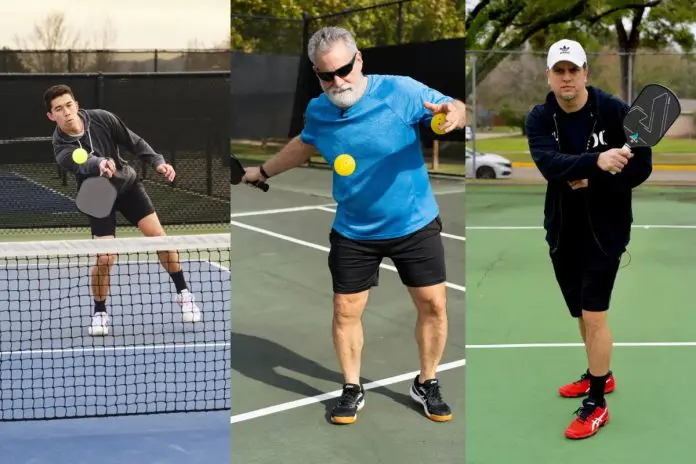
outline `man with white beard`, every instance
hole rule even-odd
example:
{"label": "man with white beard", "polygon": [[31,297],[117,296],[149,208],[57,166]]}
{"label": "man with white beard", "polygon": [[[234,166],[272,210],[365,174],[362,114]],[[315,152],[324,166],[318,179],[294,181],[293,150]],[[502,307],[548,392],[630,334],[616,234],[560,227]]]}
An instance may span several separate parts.
{"label": "man with white beard", "polygon": [[410,396],[424,408],[425,415],[433,421],[444,422],[452,420],[451,410],[442,398],[436,371],[442,357],[447,336],[446,281],[444,251],[441,239],[442,224],[436,199],[432,191],[420,141],[419,124],[429,126],[435,114],[441,113],[444,119],[439,128],[446,132],[465,127],[465,105],[406,76],[364,75],[362,56],[351,33],[340,27],[326,27],[315,33],[308,44],[308,55],[324,92],[307,106],[304,130],[276,155],[260,166],[247,168],[243,182],[250,183],[267,179],[305,163],[317,149],[333,169],[333,196],[337,203],[336,215],[329,237],[331,247],[328,261],[333,283],[333,342],[344,378],[343,392],[330,416],[334,424],[352,424],[365,403],[360,374],[363,333],[361,319],[371,287],[377,286],[379,266],[384,257],[392,260],[418,311],[416,338],[419,350],[420,371],[411,384]]}

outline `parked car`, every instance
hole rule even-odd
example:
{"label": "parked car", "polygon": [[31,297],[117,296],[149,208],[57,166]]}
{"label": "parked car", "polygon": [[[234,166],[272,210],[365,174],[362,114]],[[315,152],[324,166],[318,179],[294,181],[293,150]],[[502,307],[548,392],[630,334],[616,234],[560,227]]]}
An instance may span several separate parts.
{"label": "parked car", "polygon": [[468,147],[465,147],[466,153],[465,167],[466,177],[471,178],[494,179],[502,179],[511,177],[512,173],[512,165],[511,161],[500,155],[491,153],[485,153],[477,152],[475,162],[476,171],[474,176],[474,151]]}

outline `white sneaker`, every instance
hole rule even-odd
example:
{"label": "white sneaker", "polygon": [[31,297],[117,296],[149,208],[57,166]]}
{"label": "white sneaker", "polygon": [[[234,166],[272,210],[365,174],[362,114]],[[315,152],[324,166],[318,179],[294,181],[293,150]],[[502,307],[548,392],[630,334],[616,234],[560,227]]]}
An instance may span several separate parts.
{"label": "white sneaker", "polygon": [[109,334],[110,318],[108,314],[103,312],[99,312],[94,314],[93,313],[91,324],[89,328],[89,334],[93,336],[105,336]]}
{"label": "white sneaker", "polygon": [[181,307],[182,313],[182,317],[184,322],[199,322],[201,319],[201,311],[199,307],[195,304],[195,300],[194,295],[187,290],[183,290],[181,294],[176,294],[176,303]]}

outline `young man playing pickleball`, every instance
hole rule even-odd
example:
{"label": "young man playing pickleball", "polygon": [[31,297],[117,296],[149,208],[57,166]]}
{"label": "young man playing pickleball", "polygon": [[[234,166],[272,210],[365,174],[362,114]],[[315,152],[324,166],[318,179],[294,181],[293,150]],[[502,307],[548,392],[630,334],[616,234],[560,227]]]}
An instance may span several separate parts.
{"label": "young man playing pickleball", "polygon": [[555,276],[571,316],[578,320],[580,332],[586,348],[588,368],[579,380],[560,387],[560,396],[573,398],[587,395],[564,436],[577,440],[592,436],[610,419],[605,394],[614,391],[615,380],[610,368],[612,338],[607,319],[607,313],[621,258],[629,242],[632,219],[632,189],[645,181],[652,172],[652,153],[650,148],[622,149],[626,141],[622,124],[629,107],[615,97],[597,88],[587,85],[588,65],[584,48],[576,41],[562,40],[550,46],[547,59],[547,79],[551,90],[544,103],[534,107],[527,117],[526,128],[531,156],[547,182],[544,226]]}
{"label": "young man playing pickleball", "polygon": [[[120,147],[150,162],[156,170],[171,182],[175,176],[175,170],[139,136],[130,130],[119,117],[109,112],[99,109],[84,110],[80,108],[70,87],[56,84],[45,91],[44,98],[48,118],[56,124],[52,141],[56,160],[61,167],[75,174],[78,190],[85,179],[94,176],[105,175],[109,178],[128,164],[119,154]],[[93,238],[98,239],[115,238],[116,211],[120,211],[129,222],[138,227],[145,236],[162,236],[166,235],[144,186],[138,179],[118,194],[111,215],[104,218],[88,216]],[[116,259],[116,255],[98,255],[97,263],[91,271],[92,289],[95,305],[89,332],[94,336],[103,336],[109,334],[110,318],[105,305],[109,288],[111,269]],[[159,255],[160,262],[170,275],[176,290],[175,302],[180,306],[184,322],[196,322],[201,320],[201,312],[188,288],[176,251],[161,251]],[[88,152],[87,160],[79,164],[73,160],[73,151],[81,148]]]}
{"label": "young man playing pickleball", "polygon": [[436,371],[444,350],[447,334],[445,257],[440,234],[442,227],[438,206],[430,184],[420,142],[419,124],[428,125],[436,112],[447,116],[441,128],[447,132],[465,126],[465,105],[406,76],[362,75],[363,60],[352,35],[343,28],[329,27],[317,31],[309,42],[308,53],[324,92],[307,106],[305,129],[274,157],[259,167],[246,168],[245,183],[264,180],[307,162],[316,148],[334,168],[333,195],[338,204],[330,239],[329,266],[333,281],[333,341],[345,381],[342,394],[331,414],[332,423],[353,424],[364,404],[364,390],[360,382],[361,355],[363,344],[361,316],[366,305],[370,288],[377,285],[379,265],[384,256],[391,258],[418,311],[416,335],[420,358],[420,371],[411,384],[409,395],[423,406],[426,416],[435,421],[449,421],[453,417],[450,408],[442,398]]}

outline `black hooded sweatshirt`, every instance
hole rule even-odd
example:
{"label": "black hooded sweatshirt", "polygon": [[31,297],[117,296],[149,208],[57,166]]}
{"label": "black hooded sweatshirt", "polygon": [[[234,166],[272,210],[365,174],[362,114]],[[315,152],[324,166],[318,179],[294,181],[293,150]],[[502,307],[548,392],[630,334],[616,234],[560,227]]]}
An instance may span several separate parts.
{"label": "black hooded sweatshirt", "polygon": [[[147,142],[128,128],[122,120],[114,114],[102,109],[92,109],[88,110],[80,109],[77,115],[83,120],[85,129],[81,136],[72,136],[64,133],[59,127],[55,128],[52,139],[55,157],[59,165],[70,172],[75,173],[78,189],[85,178],[99,176],[99,163],[106,158],[112,158],[118,170],[128,164],[120,155],[120,147],[144,159],[154,167],[166,162],[163,156],[155,152]],[[78,148],[84,148],[89,154],[87,161],[82,164],[75,163],[72,158],[72,152]]]}
{"label": "black hooded sweatshirt", "polygon": [[[530,153],[537,167],[548,182],[544,210],[544,227],[546,231],[546,240],[553,251],[578,245],[576,231],[589,232],[590,237],[583,237],[596,243],[602,252],[609,256],[617,256],[624,252],[630,240],[630,229],[633,221],[632,206],[632,189],[644,182],[652,173],[652,150],[648,148],[632,148],[633,156],[621,173],[614,175],[599,168],[597,161],[600,154],[612,148],[620,148],[627,142],[622,123],[629,107],[617,98],[597,88],[588,85],[588,101],[580,111],[569,113],[562,110],[552,92],[548,94],[545,103],[535,106],[526,117],[526,128]],[[588,187],[572,190],[567,182],[588,178]]]}

